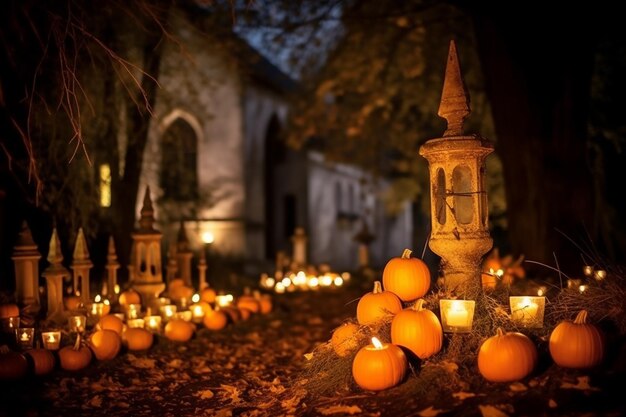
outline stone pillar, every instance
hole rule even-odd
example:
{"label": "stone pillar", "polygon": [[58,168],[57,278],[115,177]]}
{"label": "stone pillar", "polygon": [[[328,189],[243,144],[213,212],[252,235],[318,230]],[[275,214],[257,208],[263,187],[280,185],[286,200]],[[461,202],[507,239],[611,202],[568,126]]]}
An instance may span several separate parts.
{"label": "stone pillar", "polygon": [[41,256],[33,239],[28,224],[24,221],[12,254],[12,259],[14,263],[16,286],[16,301],[23,306],[27,306],[29,311],[35,314],[40,310],[39,287],[39,260]]}
{"label": "stone pillar", "polygon": [[118,294],[115,291],[116,286],[118,285],[117,276],[117,270],[121,267],[117,259],[116,251],[113,236],[109,236],[108,248],[106,268],[107,272],[107,294],[108,298],[112,301],[117,301]]}
{"label": "stone pillar", "polygon": [[47,259],[50,265],[41,273],[46,280],[47,292],[47,311],[46,320],[59,324],[65,324],[66,320],[64,315],[63,292],[63,281],[70,278],[70,273],[62,264],[63,258],[61,247],[56,228],[54,228],[52,234]]}
{"label": "stone pillar", "polygon": [[191,265],[193,256],[193,252],[189,248],[189,241],[187,237],[184,222],[181,220],[176,247],[176,255],[179,273],[179,277],[184,281],[186,286],[193,287],[192,282]]}
{"label": "stone pillar", "polygon": [[301,227],[297,227],[294,234],[291,239],[292,239],[293,249],[293,256],[292,263],[297,269],[305,268],[307,264],[307,244],[308,238],[305,233],[304,229]]}
{"label": "stone pillar", "polygon": [[200,255],[198,265],[199,282],[198,287],[200,291],[209,286],[206,277],[207,265],[205,248],[203,247],[200,252]]}
{"label": "stone pillar", "polygon": [[90,269],[94,266],[90,259],[88,250],[84,234],[83,229],[79,228],[74,250],[71,268],[73,272],[74,292],[76,292],[80,287],[80,297],[83,305],[87,305],[91,302],[90,291]]}

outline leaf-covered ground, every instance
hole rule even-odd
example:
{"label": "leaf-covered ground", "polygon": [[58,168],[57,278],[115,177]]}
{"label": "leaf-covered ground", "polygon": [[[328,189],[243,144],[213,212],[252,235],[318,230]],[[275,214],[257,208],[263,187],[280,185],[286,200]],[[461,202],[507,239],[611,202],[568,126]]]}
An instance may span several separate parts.
{"label": "leaf-covered ground", "polygon": [[[315,358],[308,360],[304,355],[328,341],[333,329],[354,314],[359,290],[341,290],[324,292],[287,294],[275,297],[276,308],[273,313],[233,324],[218,333],[201,329],[189,343],[174,343],[160,337],[154,347],[144,352],[123,352],[113,360],[105,362],[94,361],[86,370],[74,373],[57,370],[47,377],[1,384],[0,415],[15,416],[253,416],[313,415],[426,416],[447,415],[496,417],[507,416],[616,416],[626,415],[626,392],[624,388],[624,366],[623,341],[615,348],[606,365],[592,372],[561,370],[544,357],[538,370],[524,381],[511,384],[494,384],[486,382],[475,372],[459,369],[451,362],[414,363],[405,381],[396,388],[377,393],[361,391],[349,380],[331,392],[316,389],[306,368]],[[345,365],[338,373],[349,372]]]}

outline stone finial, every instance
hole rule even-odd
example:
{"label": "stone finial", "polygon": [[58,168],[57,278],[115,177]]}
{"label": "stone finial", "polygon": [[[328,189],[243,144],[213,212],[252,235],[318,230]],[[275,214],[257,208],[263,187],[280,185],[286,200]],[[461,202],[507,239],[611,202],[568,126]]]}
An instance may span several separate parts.
{"label": "stone finial", "polygon": [[450,45],[441,100],[438,115],[447,120],[447,129],[443,135],[444,137],[451,136],[458,136],[463,135],[463,126],[465,119],[470,115],[470,99],[464,84],[460,68],[455,43],[452,39]]}
{"label": "stone finial", "polygon": [[150,191],[150,187],[146,185],[146,191],[144,197],[143,206],[140,212],[139,226],[140,230],[146,231],[150,231],[154,230],[153,226],[155,221]]}
{"label": "stone finial", "polygon": [[116,251],[113,236],[109,236],[108,246],[107,261],[107,265],[116,266],[120,267],[119,266],[119,261],[118,263],[117,258]]}
{"label": "stone finial", "polygon": [[188,252],[189,248],[189,241],[187,237],[184,222],[185,221],[181,220],[177,238],[177,252],[179,253]]}
{"label": "stone finial", "polygon": [[24,220],[22,224],[20,232],[18,236],[18,239],[14,247],[17,251],[19,249],[23,251],[33,249],[38,249],[32,237],[32,234],[30,230],[26,221]]}
{"label": "stone finial", "polygon": [[89,261],[90,264],[89,254],[82,226],[78,231],[73,254],[73,263],[85,263],[85,261]]}
{"label": "stone finial", "polygon": [[61,245],[56,228],[53,228],[52,234],[49,246],[49,249],[47,257],[47,261],[52,265],[60,265],[64,259],[62,253],[61,249]]}

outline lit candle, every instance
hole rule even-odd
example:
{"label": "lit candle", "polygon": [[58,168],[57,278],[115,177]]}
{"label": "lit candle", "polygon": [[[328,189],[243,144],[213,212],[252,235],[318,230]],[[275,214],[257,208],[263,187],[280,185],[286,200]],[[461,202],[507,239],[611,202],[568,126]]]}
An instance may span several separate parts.
{"label": "lit candle", "polygon": [[587,285],[580,285],[579,287],[579,291],[582,295],[587,289]]}
{"label": "lit candle", "polygon": [[126,319],[131,320],[139,318],[139,315],[141,311],[141,304],[128,304],[126,307]]}
{"label": "lit candle", "polygon": [[594,278],[595,280],[600,281],[604,280],[606,277],[606,270],[598,270],[594,271]]}
{"label": "lit candle", "polygon": [[161,316],[145,316],[144,318],[144,322],[145,328],[153,332],[160,332],[161,324],[162,320]]}
{"label": "lit candle", "polygon": [[447,315],[447,322],[449,326],[456,326],[458,327],[467,325],[469,314],[467,310],[463,304],[459,302],[455,302],[448,310]]}
{"label": "lit candle", "polygon": [[285,292],[285,287],[282,282],[277,282],[274,288],[275,292],[281,294]]}
{"label": "lit candle", "polygon": [[333,281],[333,278],[329,275],[324,275],[320,278],[319,279],[319,284],[322,286],[328,286],[332,285]]}
{"label": "lit candle", "polygon": [[20,328],[16,330],[16,336],[17,342],[21,348],[25,349],[29,349],[33,347],[34,338],[34,334],[35,328]]}
{"label": "lit candle", "polygon": [[20,316],[13,316],[9,317],[6,317],[1,319],[2,325],[2,331],[8,333],[14,333],[19,326],[20,324]]}
{"label": "lit candle", "polygon": [[545,297],[541,296],[536,297],[532,296],[510,296],[511,319],[521,324],[525,327],[543,327],[543,320],[545,304]]}
{"label": "lit candle", "polygon": [[69,316],[68,321],[69,329],[71,332],[82,333],[85,331],[87,317],[83,315],[77,315],[75,316]]}
{"label": "lit candle", "polygon": [[115,295],[119,295],[120,293],[120,286],[117,284],[115,284],[114,287],[114,293]]}
{"label": "lit candle", "polygon": [[192,297],[191,299],[193,303],[198,303],[200,300],[200,295],[197,293],[195,293]]}
{"label": "lit candle", "polygon": [[172,304],[168,305],[165,305],[160,307],[161,316],[162,316],[164,320],[168,320],[174,317],[174,313],[175,314],[177,310],[177,306]]}
{"label": "lit candle", "polygon": [[44,348],[50,350],[58,350],[60,345],[61,335],[61,331],[51,331],[49,332],[42,332],[42,339]]}
{"label": "lit candle", "polygon": [[145,326],[145,320],[143,319],[137,318],[135,319],[131,319],[127,320],[127,324],[128,328],[144,328]]}
{"label": "lit candle", "polygon": [[538,297],[539,296],[545,296],[545,295],[547,291],[547,287],[543,286],[540,286],[537,292]]}
{"label": "lit candle", "polygon": [[193,319],[192,318],[193,315],[191,310],[187,310],[183,311],[177,312],[174,314],[174,318],[177,319],[181,319],[187,322],[189,322]]}
{"label": "lit candle", "polygon": [[459,333],[470,332],[472,327],[473,317],[475,305],[475,301],[471,300],[446,300],[442,299],[440,302],[440,309],[442,320],[443,330],[446,332],[452,332]]}
{"label": "lit candle", "polygon": [[337,277],[333,279],[333,284],[338,287],[342,286],[344,281],[342,277]]}
{"label": "lit candle", "polygon": [[191,306],[192,318],[193,321],[197,323],[202,322],[202,320],[205,314],[205,308],[203,305],[196,303]]}
{"label": "lit candle", "polygon": [[232,294],[229,294],[225,295],[220,295],[216,296],[216,304],[220,307],[225,307],[229,306],[233,302],[234,298]]}
{"label": "lit candle", "polygon": [[583,272],[585,276],[590,277],[593,275],[594,271],[594,270],[593,266],[588,265],[584,265],[586,266],[583,266]]}
{"label": "lit candle", "polygon": [[401,348],[393,344],[386,343],[382,343],[375,337],[371,338],[372,344],[365,346],[358,351],[353,361],[352,367],[352,371],[355,382],[363,389],[375,391],[383,390],[397,385],[404,377],[407,367],[407,360],[405,355]]}

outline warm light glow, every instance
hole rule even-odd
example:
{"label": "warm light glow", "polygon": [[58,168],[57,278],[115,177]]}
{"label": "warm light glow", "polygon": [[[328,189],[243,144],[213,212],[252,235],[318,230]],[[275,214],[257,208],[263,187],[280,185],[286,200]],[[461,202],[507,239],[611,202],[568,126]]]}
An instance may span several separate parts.
{"label": "warm light glow", "polygon": [[232,294],[229,294],[225,295],[219,295],[215,297],[216,304],[220,307],[224,307],[228,306],[233,302],[234,298]]}
{"label": "warm light glow", "polygon": [[114,292],[115,294],[119,294],[121,289],[119,285],[120,284],[115,284],[114,287]]}
{"label": "warm light glow", "polygon": [[456,333],[469,332],[471,331],[475,305],[475,301],[471,300],[446,300],[442,299],[440,302],[440,308],[443,328],[444,332],[452,332]]}
{"label": "warm light glow", "polygon": [[284,293],[285,291],[285,287],[282,282],[277,282],[274,288],[276,293]]}
{"label": "warm light glow", "polygon": [[28,332],[24,331],[23,331],[20,336],[20,340],[22,341],[26,341],[30,340],[30,336]]}
{"label": "warm light glow", "polygon": [[593,276],[594,274],[594,278],[598,281],[601,281],[605,279],[606,277],[606,271],[604,270],[595,270]]}
{"label": "warm light glow", "polygon": [[197,293],[192,296],[192,302],[195,303],[196,303],[200,301],[200,297]]}
{"label": "warm light glow", "polygon": [[342,286],[344,281],[342,277],[336,277],[333,282],[335,286]]}
{"label": "warm light glow", "polygon": [[496,272],[496,274],[498,277],[502,277],[504,275],[504,271],[502,269],[498,269]]}
{"label": "warm light glow", "polygon": [[61,331],[52,332],[42,332],[42,337],[43,343],[45,348],[49,350],[55,350],[59,349],[61,336]]}
{"label": "warm light glow", "polygon": [[69,318],[69,325],[70,331],[81,333],[84,332],[86,323],[86,318],[83,314],[78,316],[73,316]]}
{"label": "warm light glow", "polygon": [[100,192],[100,207],[110,207],[112,199],[111,198],[111,170],[109,164],[102,164],[99,168],[99,176],[100,186],[99,184]]}
{"label": "warm light glow", "polygon": [[543,326],[543,321],[545,302],[545,297],[541,296],[536,297],[532,296],[510,296],[511,319],[521,324],[525,327],[537,327],[539,328]]}
{"label": "warm light glow", "polygon": [[586,285],[580,285],[579,288],[579,292],[582,294],[586,291],[587,287]]}
{"label": "warm light glow", "polygon": [[539,296],[543,296],[544,294],[544,290],[541,288],[539,288],[537,292],[538,297]]}
{"label": "warm light glow", "polygon": [[584,275],[588,277],[590,277],[593,275],[594,271],[594,270],[593,266],[585,265],[583,268]]}
{"label": "warm light glow", "polygon": [[375,348],[376,349],[381,349],[383,348],[383,344],[380,342],[378,338],[374,337],[372,337],[371,342],[372,340],[372,344]]}
{"label": "warm light glow", "polygon": [[201,236],[202,241],[206,244],[210,244],[214,242],[214,234],[210,231],[204,231]]}
{"label": "warm light glow", "polygon": [[272,277],[267,277],[265,281],[265,285],[267,288],[271,288],[274,287],[275,283],[275,279]]}
{"label": "warm light glow", "polygon": [[107,299],[105,299],[103,303],[108,306],[110,305],[110,301]]}
{"label": "warm light glow", "polygon": [[292,282],[290,278],[288,277],[284,277],[281,282],[283,287],[285,287],[285,288],[290,286]]}
{"label": "warm light glow", "polygon": [[350,273],[348,272],[343,272],[341,275],[344,281],[349,281],[351,277]]}
{"label": "warm light glow", "polygon": [[306,275],[303,271],[299,271],[296,275],[293,280],[293,284],[298,286],[306,284],[307,280]]}
{"label": "warm light glow", "polygon": [[495,273],[493,269],[494,268],[489,268],[489,274],[494,275]]}
{"label": "warm light glow", "polygon": [[128,328],[142,328],[145,326],[144,319],[136,318],[138,319],[132,319],[127,321],[127,324]]}
{"label": "warm light glow", "polygon": [[94,298],[94,302],[96,303],[100,303],[102,299],[101,295],[99,294]]}
{"label": "warm light glow", "polygon": [[199,304],[195,304],[191,306],[191,310],[194,318],[200,318],[204,317],[205,314],[203,306]]}
{"label": "warm light glow", "polygon": [[313,277],[309,279],[308,283],[309,287],[313,288],[318,286],[319,285],[319,281],[317,277]]}
{"label": "warm light glow", "polygon": [[333,279],[332,277],[328,275],[325,275],[320,278],[319,282],[321,286],[328,286],[332,285],[333,281]]}
{"label": "warm light glow", "polygon": [[169,319],[173,317],[177,310],[177,306],[175,305],[165,305],[161,307],[160,308],[161,314],[164,318]]}

